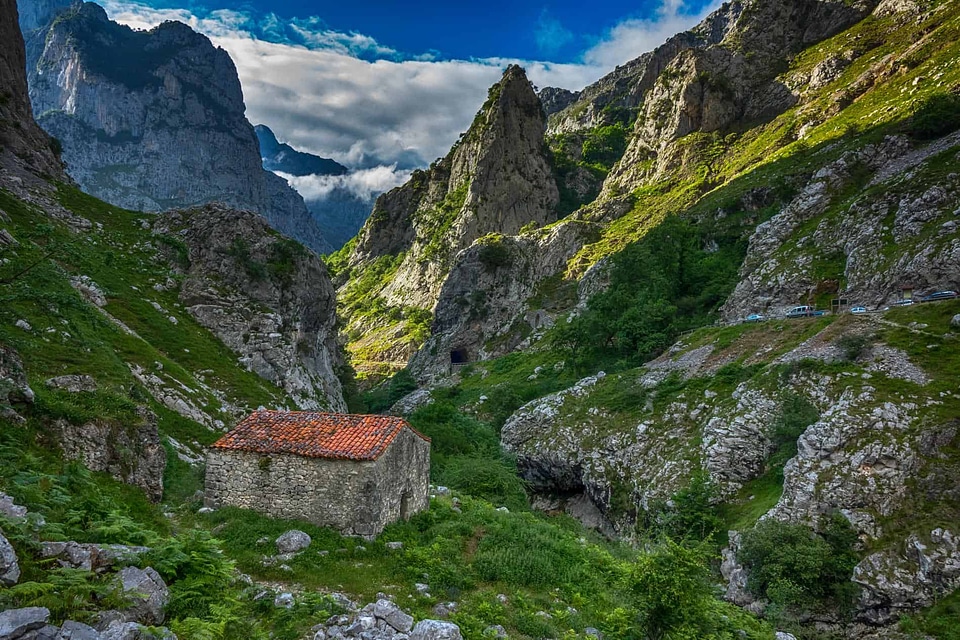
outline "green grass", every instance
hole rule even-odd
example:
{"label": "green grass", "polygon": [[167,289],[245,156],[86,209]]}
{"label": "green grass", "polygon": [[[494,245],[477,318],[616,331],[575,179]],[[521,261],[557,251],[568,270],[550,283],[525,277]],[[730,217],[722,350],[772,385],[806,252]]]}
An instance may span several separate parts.
{"label": "green grass", "polygon": [[900,629],[906,633],[911,639],[926,636],[934,637],[938,640],[960,640],[960,590],[955,592],[943,598],[932,607],[918,614],[906,617],[900,624]]}

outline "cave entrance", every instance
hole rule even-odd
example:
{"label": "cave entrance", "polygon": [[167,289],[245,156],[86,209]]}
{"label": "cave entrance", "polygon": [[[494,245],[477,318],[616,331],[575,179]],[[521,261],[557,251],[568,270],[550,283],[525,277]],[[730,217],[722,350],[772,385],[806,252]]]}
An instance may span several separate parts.
{"label": "cave entrance", "polygon": [[469,356],[468,352],[464,349],[456,349],[451,351],[450,356],[450,360],[451,364],[456,365],[460,365],[469,363]]}

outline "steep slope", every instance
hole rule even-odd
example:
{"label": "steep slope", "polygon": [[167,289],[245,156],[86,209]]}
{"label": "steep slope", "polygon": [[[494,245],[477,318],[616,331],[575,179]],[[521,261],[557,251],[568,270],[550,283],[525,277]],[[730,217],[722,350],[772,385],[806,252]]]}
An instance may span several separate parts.
{"label": "steep slope", "polygon": [[[32,116],[30,100],[26,90],[27,83],[23,39],[16,21],[16,3],[5,0],[0,10],[4,18],[0,32],[0,39],[5,45],[0,52],[0,166],[9,171],[16,171],[23,164],[27,168],[55,179],[64,179],[63,167],[54,150],[54,143],[35,123]],[[8,21],[12,15],[14,22]]]}
{"label": "steep slope", "polygon": [[[489,233],[515,234],[525,227],[540,227],[555,220],[558,194],[543,138],[545,117],[539,101],[522,69],[512,65],[494,88],[469,129],[446,157],[434,163],[427,171],[416,171],[408,183],[380,197],[370,217],[345,260],[351,282],[341,290],[349,331],[363,333],[367,342],[383,341],[383,331],[390,331],[391,353],[376,353],[359,344],[353,352],[365,351],[388,364],[405,360],[420,340],[390,317],[390,313],[419,321],[423,313],[431,313],[458,254]],[[376,305],[397,311],[384,314],[382,309],[369,312]]]}
{"label": "steep slope", "polygon": [[[256,135],[245,117],[242,92],[235,68],[226,51],[215,49],[208,39],[181,23],[168,22],[149,32],[137,32],[109,20],[104,10],[94,3],[75,4],[55,14],[53,21],[27,34],[28,76],[34,111],[41,126],[59,140],[71,176],[89,193],[118,206],[145,211],[155,211],[216,201],[263,214],[273,227],[318,251],[325,249],[322,236],[301,198],[284,180],[262,168]],[[20,4],[40,19],[45,12],[28,0]]]}
{"label": "steep slope", "polygon": [[[478,284],[472,298],[495,301],[510,298],[510,309],[493,307],[486,322],[453,294],[435,316],[445,319],[413,363],[424,379],[445,370],[458,343],[481,344],[471,357],[492,357],[525,342],[586,298],[575,293],[578,286],[586,293],[603,284],[606,260],[677,213],[698,225],[710,214],[712,231],[703,240],[722,249],[740,247],[757,230],[745,268],[753,273],[724,311],[728,318],[770,308],[771,312],[804,301],[830,302],[840,288],[866,303],[893,302],[916,278],[915,288],[952,283],[948,268],[937,267],[937,259],[952,260],[930,235],[877,234],[880,211],[844,216],[874,170],[890,178],[943,146],[922,150],[925,140],[943,133],[910,133],[912,115],[931,122],[954,123],[949,104],[959,80],[950,61],[956,24],[953,2],[932,3],[923,11],[915,4],[885,2],[857,23],[865,8],[828,2],[815,9],[800,1],[795,7],[838,13],[840,23],[800,29],[783,2],[776,11],[759,6],[738,14],[720,30],[708,27],[736,7],[732,3],[707,20],[697,32],[715,33],[720,44],[681,51],[663,65],[637,110],[608,109],[601,126],[548,135],[564,202],[594,198],[539,236],[552,235],[551,246],[538,245],[543,264],[522,256],[514,273],[506,262],[495,279],[485,278],[477,268],[469,269],[457,279]],[[763,60],[738,47],[756,33],[793,34],[804,43],[854,21],[853,26],[774,64],[716,94],[732,115],[717,131],[696,115],[696,129],[682,136],[679,129],[650,131],[686,110],[683,87],[695,76],[683,71],[691,56],[715,56]],[[831,207],[835,227],[812,235],[805,225],[825,207]],[[780,251],[780,242],[789,242],[782,223],[791,225],[810,247],[804,251]],[[788,92],[779,115],[756,115],[765,98]],[[777,221],[756,227],[784,208],[804,187],[811,190]],[[913,252],[941,256],[924,262],[911,259]],[[881,140],[887,135],[909,132],[910,140]],[[643,115],[655,99],[666,111]],[[552,271],[561,252],[569,256],[562,268]],[[782,22],[765,32],[757,20]],[[760,53],[775,47],[761,35]],[[835,189],[845,189],[845,200],[833,198]],[[585,92],[579,105],[587,105],[593,88]],[[835,177],[814,177],[821,168]],[[771,260],[791,271],[789,278]],[[724,213],[705,213],[711,206]],[[610,88],[605,100],[618,95]]]}

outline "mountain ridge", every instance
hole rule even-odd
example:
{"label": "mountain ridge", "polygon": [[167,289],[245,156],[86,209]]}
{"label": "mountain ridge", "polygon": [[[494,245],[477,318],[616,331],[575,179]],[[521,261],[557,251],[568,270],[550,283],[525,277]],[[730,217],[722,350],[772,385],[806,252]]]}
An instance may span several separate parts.
{"label": "mountain ridge", "polygon": [[27,44],[29,81],[34,110],[40,124],[60,141],[71,174],[85,190],[119,206],[153,212],[216,201],[262,213],[276,228],[320,252],[328,247],[300,196],[283,179],[263,169],[256,135],[245,115],[242,90],[234,64],[227,53],[182,23],[167,22],[146,33],[110,21],[104,9],[91,2],[35,7],[32,0],[20,0],[39,20],[52,11],[52,21],[30,32]]}

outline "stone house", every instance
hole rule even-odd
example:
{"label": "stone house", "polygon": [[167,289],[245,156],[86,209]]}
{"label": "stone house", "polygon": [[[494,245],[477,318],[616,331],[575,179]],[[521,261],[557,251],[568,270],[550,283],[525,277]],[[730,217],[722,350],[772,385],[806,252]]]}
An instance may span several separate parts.
{"label": "stone house", "polygon": [[391,522],[407,518],[429,506],[429,439],[412,429],[406,421],[395,417],[259,410],[253,413],[210,447],[207,456],[204,504],[209,507],[233,506],[252,509],[271,517],[306,520],[320,526],[330,526],[345,535],[376,536]]}

